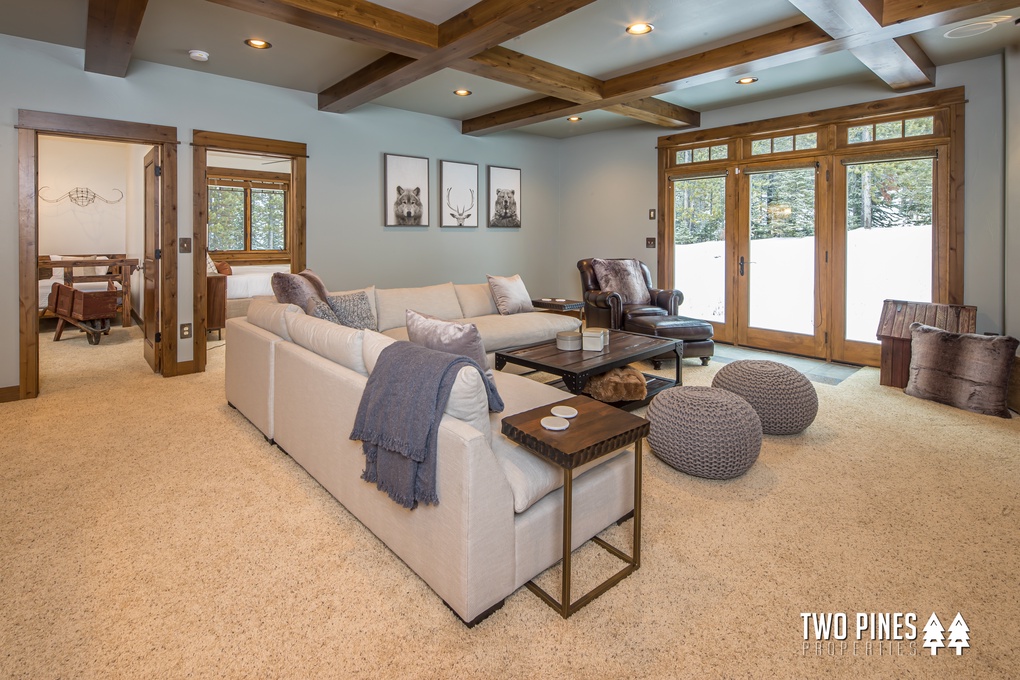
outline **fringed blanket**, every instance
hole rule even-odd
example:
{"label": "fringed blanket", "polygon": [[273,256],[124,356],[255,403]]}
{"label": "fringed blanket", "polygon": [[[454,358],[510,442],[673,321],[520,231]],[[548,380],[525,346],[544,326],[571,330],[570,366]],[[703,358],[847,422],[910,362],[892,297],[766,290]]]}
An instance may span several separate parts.
{"label": "fringed blanket", "polygon": [[436,466],[438,433],[440,422],[458,372],[465,366],[475,366],[487,386],[490,410],[503,410],[502,400],[477,363],[467,357],[429,349],[409,342],[399,341],[383,349],[364,390],[350,439],[362,441],[367,464],[361,479],[373,482],[396,502],[406,508],[414,509],[418,503],[439,504],[436,486]]}

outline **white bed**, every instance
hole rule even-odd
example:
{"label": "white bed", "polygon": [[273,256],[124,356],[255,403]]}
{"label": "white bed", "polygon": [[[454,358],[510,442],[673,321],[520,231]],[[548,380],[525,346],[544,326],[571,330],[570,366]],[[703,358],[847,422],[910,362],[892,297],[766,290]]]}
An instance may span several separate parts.
{"label": "white bed", "polygon": [[226,277],[227,285],[226,319],[246,315],[248,306],[253,298],[257,297],[274,296],[271,284],[272,273],[290,271],[289,265],[252,265],[248,266],[232,266],[232,273]]}

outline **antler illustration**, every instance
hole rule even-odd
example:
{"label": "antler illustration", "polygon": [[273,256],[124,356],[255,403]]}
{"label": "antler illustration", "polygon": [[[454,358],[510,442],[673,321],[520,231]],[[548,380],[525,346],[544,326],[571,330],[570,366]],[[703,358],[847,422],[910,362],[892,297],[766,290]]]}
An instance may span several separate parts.
{"label": "antler illustration", "polygon": [[464,226],[464,221],[472,215],[466,212],[475,206],[475,194],[474,190],[470,190],[471,200],[470,205],[464,208],[458,208],[451,204],[450,200],[452,189],[452,187],[447,189],[447,204],[450,209],[454,211],[449,214],[457,221],[457,226]]}
{"label": "antler illustration", "polygon": [[38,197],[46,202],[55,203],[68,198],[78,206],[85,207],[95,202],[96,198],[108,204],[114,204],[123,199],[124,195],[119,189],[112,189],[121,195],[117,200],[108,200],[97,194],[92,190],[88,188],[77,187],[55,199],[47,199],[41,195],[41,191],[49,187],[45,186],[39,189]]}

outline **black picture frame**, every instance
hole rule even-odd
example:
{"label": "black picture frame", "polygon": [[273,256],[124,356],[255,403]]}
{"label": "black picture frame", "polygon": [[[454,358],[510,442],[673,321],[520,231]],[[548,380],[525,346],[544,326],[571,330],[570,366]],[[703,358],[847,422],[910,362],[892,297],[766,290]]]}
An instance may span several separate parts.
{"label": "black picture frame", "polygon": [[384,153],[383,220],[384,226],[428,227],[430,211],[429,198],[429,158],[412,156]]}
{"label": "black picture frame", "polygon": [[488,181],[487,193],[488,197],[488,227],[493,228],[522,228],[522,210],[521,169],[490,165],[487,169]]}
{"label": "black picture frame", "polygon": [[457,161],[439,160],[440,180],[440,191],[438,199],[440,219],[438,224],[442,228],[477,228],[479,224],[480,201],[478,169],[478,164]]}

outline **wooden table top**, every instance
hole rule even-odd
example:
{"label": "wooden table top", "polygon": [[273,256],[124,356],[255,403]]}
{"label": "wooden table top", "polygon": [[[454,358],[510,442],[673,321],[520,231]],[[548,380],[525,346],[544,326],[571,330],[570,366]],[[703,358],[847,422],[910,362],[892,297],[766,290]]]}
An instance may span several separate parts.
{"label": "wooden table top", "polygon": [[[543,458],[565,469],[573,469],[633,443],[648,435],[649,424],[646,419],[585,396],[575,396],[565,400],[503,418],[501,430],[504,435]],[[578,415],[571,419],[569,428],[560,432],[544,429],[540,422],[543,417],[550,416],[552,407],[559,405],[570,406],[578,410]]]}
{"label": "wooden table top", "polygon": [[559,311],[575,311],[584,309],[584,302],[579,300],[551,298],[542,298],[538,299],[532,299],[532,305],[537,308]]}
{"label": "wooden table top", "polygon": [[555,339],[519,348],[504,350],[496,353],[512,363],[536,364],[541,368],[561,374],[567,372],[579,374],[584,373],[598,374],[614,367],[667,352],[673,349],[678,341],[673,339],[642,335],[621,331],[611,330],[609,346],[597,351],[573,350],[561,350],[557,348]]}

